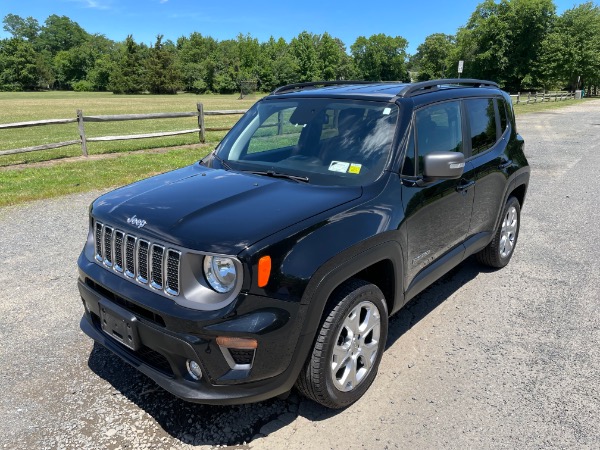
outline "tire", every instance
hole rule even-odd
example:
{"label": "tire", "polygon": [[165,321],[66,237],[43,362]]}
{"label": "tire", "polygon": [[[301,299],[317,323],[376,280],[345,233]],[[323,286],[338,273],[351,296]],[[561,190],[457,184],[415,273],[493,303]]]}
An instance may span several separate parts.
{"label": "tire", "polygon": [[479,262],[485,265],[496,268],[501,268],[507,265],[511,258],[514,252],[518,237],[520,225],[520,205],[518,200],[514,197],[509,197],[503,211],[502,220],[491,242],[475,256]]}
{"label": "tire", "polygon": [[296,386],[303,395],[326,407],[336,409],[343,408],[357,401],[368,389],[376,376],[385,346],[388,329],[388,317],[387,306],[383,295],[379,288],[362,280],[352,279],[340,286],[333,294],[326,310],[312,351],[299,377]]}

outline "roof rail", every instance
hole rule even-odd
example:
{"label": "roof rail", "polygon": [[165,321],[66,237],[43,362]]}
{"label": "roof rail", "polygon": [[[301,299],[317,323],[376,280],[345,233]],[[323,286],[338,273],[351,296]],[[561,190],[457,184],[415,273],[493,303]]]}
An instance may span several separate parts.
{"label": "roof rail", "polygon": [[379,82],[359,80],[336,80],[334,81],[320,81],[297,83],[285,85],[278,88],[273,91],[272,94],[278,94],[302,90],[306,88],[311,88],[342,85],[368,84],[389,83],[391,82]]}
{"label": "roof rail", "polygon": [[475,87],[492,87],[499,88],[497,83],[490,81],[474,79],[466,79],[455,78],[451,79],[440,79],[414,83],[408,85],[404,87],[398,92],[397,97],[409,97],[423,93],[427,90],[434,90],[443,85],[453,85]]}

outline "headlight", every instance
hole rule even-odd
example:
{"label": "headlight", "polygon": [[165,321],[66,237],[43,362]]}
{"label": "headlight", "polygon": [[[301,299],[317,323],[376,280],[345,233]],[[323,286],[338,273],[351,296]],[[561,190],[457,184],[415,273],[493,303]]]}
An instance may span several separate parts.
{"label": "headlight", "polygon": [[216,291],[220,293],[226,293],[232,290],[236,284],[237,276],[237,272],[234,262],[231,258],[218,256],[205,256],[203,268],[206,279],[211,287]]}

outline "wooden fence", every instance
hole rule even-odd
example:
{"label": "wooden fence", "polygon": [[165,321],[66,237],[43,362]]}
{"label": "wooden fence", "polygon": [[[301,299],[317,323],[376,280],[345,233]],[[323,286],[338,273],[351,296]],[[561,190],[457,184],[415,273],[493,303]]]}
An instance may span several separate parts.
{"label": "wooden fence", "polygon": [[532,93],[530,92],[524,93],[510,94],[511,98],[514,104],[528,104],[532,103],[569,100],[570,99],[575,99],[575,92],[560,91],[556,92],[536,92]]}
{"label": "wooden fence", "polygon": [[[79,139],[41,145],[0,151],[0,156],[6,155],[53,149],[80,143],[83,156],[88,156],[87,142],[94,142],[126,140],[163,137],[194,133],[198,133],[200,142],[205,143],[205,133],[212,131],[227,131],[231,127],[205,127],[205,116],[236,115],[244,114],[247,110],[227,110],[205,111],[202,103],[197,103],[197,111],[189,112],[111,115],[85,116],[82,110],[77,110],[76,118],[62,119],[52,119],[4,124],[0,124],[0,130],[5,129],[26,128],[30,127],[74,123],[78,123]],[[85,131],[85,122],[107,122],[137,120],[179,118],[198,117],[198,127],[193,129],[131,135],[88,137]]]}

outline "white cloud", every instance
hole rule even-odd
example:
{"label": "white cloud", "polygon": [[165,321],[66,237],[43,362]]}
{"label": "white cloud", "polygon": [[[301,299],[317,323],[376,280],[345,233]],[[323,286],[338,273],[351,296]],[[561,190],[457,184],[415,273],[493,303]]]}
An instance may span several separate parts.
{"label": "white cloud", "polygon": [[84,7],[93,9],[106,10],[111,8],[112,0],[68,0],[74,3],[78,3]]}

